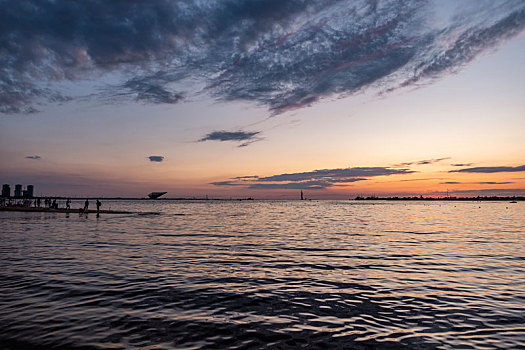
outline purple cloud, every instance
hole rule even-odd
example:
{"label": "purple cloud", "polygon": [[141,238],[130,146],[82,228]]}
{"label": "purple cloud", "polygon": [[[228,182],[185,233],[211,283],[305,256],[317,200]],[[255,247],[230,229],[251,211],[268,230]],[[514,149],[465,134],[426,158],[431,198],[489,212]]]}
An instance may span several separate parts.
{"label": "purple cloud", "polygon": [[177,1],[159,0],[133,1],[3,0],[0,16],[0,113],[30,113],[35,111],[34,105],[44,102],[60,103],[71,99],[53,82],[91,80],[106,74],[122,78],[120,82],[104,88],[101,97],[117,100],[124,98],[147,103],[180,103],[186,95],[196,96],[195,92],[183,91],[187,81],[200,81],[209,95],[224,101],[249,101],[266,106],[274,115],[310,105],[330,96],[347,96],[372,86],[389,91],[434,79],[456,71],[486,50],[521,32],[525,25],[525,2],[519,0],[481,1],[410,0],[356,1],[289,0],[243,1],[239,0]]}
{"label": "purple cloud", "polygon": [[482,167],[464,168],[466,169],[452,170],[448,172],[452,173],[454,172],[469,173],[487,173],[510,172],[521,172],[525,171],[525,165],[520,165],[522,166],[514,166],[516,167],[508,166],[500,166]]}
{"label": "purple cloud", "polygon": [[226,181],[216,182],[210,183],[219,186],[242,186],[252,189],[323,189],[341,184],[348,184],[361,181],[365,181],[372,177],[409,174],[415,172],[408,169],[395,169],[384,167],[355,167],[353,168],[323,169],[307,172],[279,174],[265,177],[255,176],[245,176],[235,177]]}
{"label": "purple cloud", "polygon": [[199,142],[210,141],[218,141],[225,142],[223,141],[243,142],[237,147],[245,147],[252,143],[256,142],[261,140],[262,138],[257,136],[261,133],[258,131],[251,132],[243,131],[236,131],[232,132],[221,130],[223,131],[215,131],[210,133],[206,135],[202,138],[198,140]]}

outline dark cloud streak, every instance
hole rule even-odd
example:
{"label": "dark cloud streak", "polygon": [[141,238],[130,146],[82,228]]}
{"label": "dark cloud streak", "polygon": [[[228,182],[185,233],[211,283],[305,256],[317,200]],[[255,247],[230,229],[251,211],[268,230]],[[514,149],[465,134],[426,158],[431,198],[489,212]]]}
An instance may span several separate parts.
{"label": "dark cloud streak", "polygon": [[226,180],[228,181],[223,181],[211,182],[210,184],[217,186],[241,186],[245,185],[241,183],[236,183],[232,181]]}
{"label": "dark cloud streak", "polygon": [[444,160],[450,159],[450,157],[442,157],[444,158],[439,158],[431,159],[416,161],[402,163],[394,165],[392,166],[397,167],[404,167],[412,165],[425,165],[432,164],[440,162]]}
{"label": "dark cloud streak", "polygon": [[220,130],[222,131],[214,131],[206,135],[202,138],[198,140],[199,142],[212,141],[218,141],[223,142],[228,141],[239,142],[243,142],[237,147],[245,147],[252,143],[262,140],[262,138],[258,136],[261,132],[257,131],[250,132],[246,131],[233,131],[235,132]]}
{"label": "dark cloud streak", "polygon": [[333,185],[329,182],[321,181],[317,181],[313,180],[313,181],[298,182],[276,183],[258,183],[252,184],[247,187],[250,189],[285,189],[318,190],[325,189]]}
{"label": "dark cloud streak", "polygon": [[263,177],[257,176],[239,176],[226,181],[216,182],[211,184],[221,186],[243,186],[250,189],[309,189],[313,190],[324,189],[341,184],[349,184],[361,181],[365,181],[372,177],[409,174],[415,172],[408,169],[395,169],[383,167],[356,167],[352,168],[326,169],[297,173],[287,173]]}
{"label": "dark cloud streak", "polygon": [[402,174],[407,174],[415,172],[408,169],[394,169],[382,167],[356,167],[354,168],[328,169],[317,170],[309,172],[285,174],[282,174],[265,177],[260,177],[258,181],[266,182],[270,181],[274,182],[287,181],[302,181],[312,179],[324,179],[331,182],[352,182],[364,180],[363,177],[369,177]]}
{"label": "dark cloud streak", "polygon": [[469,166],[473,165],[473,163],[458,163],[454,164],[450,164],[453,166],[458,167],[462,167]]}
{"label": "dark cloud streak", "polygon": [[481,167],[475,167],[448,171],[451,173],[457,172],[462,173],[488,173],[511,172],[524,172],[525,170],[525,165],[520,165],[522,166],[514,166],[516,167],[508,166],[503,166]]}
{"label": "dark cloud streak", "polygon": [[505,181],[499,182],[495,181],[491,181],[473,182],[466,182],[452,181],[448,181],[446,182],[441,182],[441,184],[483,184],[488,184],[493,185],[498,184],[512,184],[516,182]]}
{"label": "dark cloud streak", "polygon": [[151,161],[149,162],[163,162],[164,160],[164,156],[150,156],[147,158]]}

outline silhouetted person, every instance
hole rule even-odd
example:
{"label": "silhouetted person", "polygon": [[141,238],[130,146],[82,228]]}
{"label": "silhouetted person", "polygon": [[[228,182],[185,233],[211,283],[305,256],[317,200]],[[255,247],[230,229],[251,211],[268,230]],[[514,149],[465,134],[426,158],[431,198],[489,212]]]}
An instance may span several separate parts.
{"label": "silhouetted person", "polygon": [[100,209],[101,203],[98,199],[96,199],[97,215],[100,213]]}
{"label": "silhouetted person", "polygon": [[41,199],[39,198],[38,197],[36,202],[38,207],[40,208],[41,204]]}
{"label": "silhouetted person", "polygon": [[87,213],[89,205],[89,202],[87,198],[84,204],[84,207],[83,211]]}
{"label": "silhouetted person", "polygon": [[54,209],[57,209],[58,207],[58,203],[57,205],[56,199],[53,199],[52,205],[50,206]]}
{"label": "silhouetted person", "polygon": [[68,198],[67,197],[66,204],[66,209],[69,210],[70,208],[71,200]]}

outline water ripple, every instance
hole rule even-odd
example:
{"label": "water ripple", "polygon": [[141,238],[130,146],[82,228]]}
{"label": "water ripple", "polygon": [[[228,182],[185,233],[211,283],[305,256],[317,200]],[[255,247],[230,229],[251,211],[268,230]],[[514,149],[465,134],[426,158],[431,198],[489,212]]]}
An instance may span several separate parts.
{"label": "water ripple", "polygon": [[113,209],[161,213],[157,215],[130,215],[99,218],[32,213],[0,213],[0,294],[1,348],[109,349],[136,348],[153,349],[189,348],[198,349],[321,348],[394,349],[525,348],[525,207],[522,202],[508,209],[505,203],[404,203],[332,201],[291,202],[279,201],[223,202],[189,201],[109,202]]}

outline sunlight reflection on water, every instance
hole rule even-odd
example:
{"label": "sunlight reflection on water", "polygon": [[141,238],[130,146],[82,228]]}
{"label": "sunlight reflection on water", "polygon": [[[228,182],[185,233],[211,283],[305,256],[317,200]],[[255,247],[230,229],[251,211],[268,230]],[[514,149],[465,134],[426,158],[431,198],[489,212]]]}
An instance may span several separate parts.
{"label": "sunlight reflection on water", "polygon": [[104,208],[148,212],[157,211],[161,215],[88,215],[49,213],[0,213],[0,293],[1,344],[8,348],[35,346],[52,347],[139,347],[174,348],[347,347],[437,348],[452,349],[460,347],[516,348],[525,346],[525,203],[487,202],[366,202],[343,201],[104,201]]}

